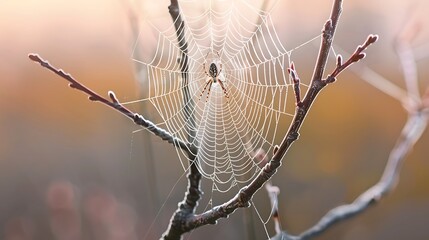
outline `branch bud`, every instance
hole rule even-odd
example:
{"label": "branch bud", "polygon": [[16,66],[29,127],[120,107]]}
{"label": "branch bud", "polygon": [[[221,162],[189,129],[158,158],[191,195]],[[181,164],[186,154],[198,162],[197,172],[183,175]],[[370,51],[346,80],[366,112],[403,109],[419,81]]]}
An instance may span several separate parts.
{"label": "branch bud", "polygon": [[112,102],[118,104],[116,103],[120,103],[119,102],[115,95],[113,91],[108,91],[108,95],[112,101]]}
{"label": "branch bud", "polygon": [[340,67],[342,64],[342,57],[339,53],[337,56],[337,67]]}
{"label": "branch bud", "polygon": [[38,62],[40,62],[41,59],[40,59],[39,55],[34,53],[30,53],[29,55],[28,53],[28,58],[29,56],[30,60]]}
{"label": "branch bud", "polygon": [[279,146],[277,145],[275,145],[273,149],[273,155],[275,155],[279,149]]}
{"label": "branch bud", "polygon": [[366,42],[368,44],[370,44],[374,43],[378,40],[379,36],[377,35],[370,34],[367,39]]}
{"label": "branch bud", "polygon": [[366,54],[365,53],[361,53],[357,55],[357,60],[355,61],[358,61],[366,57]]}

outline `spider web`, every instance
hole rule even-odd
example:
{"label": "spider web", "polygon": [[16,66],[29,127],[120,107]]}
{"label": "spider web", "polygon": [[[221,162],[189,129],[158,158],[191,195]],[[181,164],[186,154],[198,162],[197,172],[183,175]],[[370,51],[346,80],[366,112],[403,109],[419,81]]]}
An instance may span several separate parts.
{"label": "spider web", "polygon": [[[266,153],[272,153],[279,126],[284,124],[285,119],[291,120],[295,107],[291,80],[285,70],[289,66],[292,52],[313,40],[317,39],[320,35],[301,45],[287,48],[282,44],[276,31],[270,12],[258,9],[261,3],[255,4],[245,0],[226,1],[222,0],[204,1],[184,1],[179,1],[182,17],[185,23],[184,33],[188,47],[186,55],[188,60],[188,84],[182,78],[180,64],[182,52],[178,45],[177,34],[166,9],[163,8],[164,18],[155,17],[149,12],[143,14],[146,18],[142,24],[136,46],[144,50],[145,54],[132,53],[134,60],[142,64],[146,77],[142,87],[148,92],[146,98],[126,103],[131,104],[144,101],[150,102],[155,110],[157,116],[152,119],[158,126],[166,128],[171,134],[186,141],[192,139],[192,144],[199,149],[195,158],[199,161],[197,165],[204,178],[212,180],[212,191],[226,192],[235,186],[246,183],[260,171],[260,162]],[[182,149],[175,149],[185,172],[189,166],[189,157]],[[203,91],[208,81],[214,81],[209,75],[209,67],[214,62],[219,74],[216,80]],[[189,138],[190,131],[195,133],[195,138]],[[190,95],[189,99],[184,95],[188,90]],[[225,86],[225,94],[220,83]],[[285,133],[286,129],[282,129],[281,134]]]}

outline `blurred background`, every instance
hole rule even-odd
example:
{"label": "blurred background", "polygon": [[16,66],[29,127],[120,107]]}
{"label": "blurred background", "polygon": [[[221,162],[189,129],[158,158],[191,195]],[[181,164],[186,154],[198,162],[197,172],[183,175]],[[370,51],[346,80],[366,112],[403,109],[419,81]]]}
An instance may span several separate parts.
{"label": "blurred background", "polygon": [[[131,59],[133,46],[135,40],[129,18],[136,3],[117,0],[68,1],[40,0],[6,1],[0,0],[0,238],[5,240],[54,239],[157,239],[166,228],[170,217],[183,197],[186,186],[186,181],[175,151],[171,146],[144,132],[132,133],[137,127],[125,117],[100,104],[90,102],[82,93],[69,89],[66,82],[28,60],[27,54],[35,51],[102,95],[113,89],[121,101],[135,100],[140,93],[135,77],[135,66]],[[351,202],[362,192],[379,180],[390,151],[394,145],[407,116],[400,102],[372,87],[351,71],[345,71],[338,82],[328,88],[319,96],[303,126],[300,138],[289,151],[280,170],[273,178],[273,184],[280,187],[279,205],[282,227],[292,233],[299,233],[316,223],[328,210],[340,204]],[[403,89],[404,85],[400,64],[393,47],[394,38],[410,18],[415,18],[422,28],[412,44],[418,58],[417,65],[422,93],[429,85],[429,20],[427,13],[429,2],[413,0],[409,1],[390,0],[372,1],[346,0],[335,40],[335,45],[351,53],[371,32],[380,35],[380,41],[368,50],[365,64]],[[428,239],[429,197],[429,149],[429,132],[426,131],[405,162],[397,188],[377,205],[358,216],[335,226],[317,239]],[[272,13],[280,38],[291,45],[302,43],[317,35],[329,15],[332,0],[317,1],[283,1],[278,3]],[[244,239],[250,234],[249,239],[262,239],[266,236],[260,219],[252,212],[254,228],[246,230],[245,223],[246,211],[238,210],[227,220],[221,220],[218,225],[202,227],[187,235],[185,239]],[[294,59],[302,79],[308,79],[311,75],[318,46],[311,46]],[[167,8],[170,2],[163,0],[154,2],[142,1],[140,7],[158,18],[171,21]],[[264,190],[255,196],[255,204],[263,217],[267,217],[270,209],[268,197]],[[266,228],[273,236],[274,226],[269,223]],[[147,42],[147,51],[152,51],[153,43]],[[280,126],[281,130],[286,131],[287,126]]]}

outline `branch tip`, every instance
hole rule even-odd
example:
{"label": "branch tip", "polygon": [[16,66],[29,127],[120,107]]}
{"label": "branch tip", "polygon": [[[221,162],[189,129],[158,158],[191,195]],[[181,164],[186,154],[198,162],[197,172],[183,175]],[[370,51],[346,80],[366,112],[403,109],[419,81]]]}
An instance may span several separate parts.
{"label": "branch tip", "polygon": [[295,73],[294,75],[294,70],[290,69],[292,68],[287,68],[287,71],[291,78],[294,79]]}
{"label": "branch tip", "polygon": [[42,58],[37,54],[30,53],[28,56],[31,60],[39,63],[43,67],[67,81],[69,83],[68,86],[72,88],[82,92],[88,95],[88,99],[92,101],[97,101],[102,103],[116,110],[131,119],[137,124],[146,128],[157,136],[166,141],[172,144],[176,147],[180,147],[182,149],[186,152],[190,151],[186,142],[184,142],[180,139],[175,137],[165,130],[157,126],[151,122],[145,119],[141,116],[133,112],[120,104],[118,100],[111,90],[108,94],[111,100],[111,101],[103,97],[81,83],[75,79],[69,74],[64,71],[64,70],[56,68],[47,61]]}
{"label": "branch tip", "polygon": [[40,55],[33,53],[29,53],[31,54],[28,54],[29,59],[33,61],[38,63],[44,67],[46,67],[50,66],[49,62],[40,57]]}
{"label": "branch tip", "polygon": [[369,45],[370,44],[372,44],[378,41],[379,37],[377,34],[370,34],[367,39],[366,43]]}
{"label": "branch tip", "polygon": [[366,54],[366,53],[362,52],[367,49],[371,44],[375,43],[378,39],[378,35],[374,35],[372,34],[367,37],[367,38],[363,45],[359,45],[354,52],[349,58],[346,62],[343,63],[342,56],[338,54],[337,57],[337,61],[335,70],[329,75],[328,75],[327,79],[323,80],[326,83],[331,83],[335,81],[337,76],[345,69],[347,68],[354,63],[358,62],[359,61],[364,58],[365,58]]}
{"label": "branch tip", "polygon": [[38,62],[40,63],[41,61],[41,59],[39,55],[35,53],[29,53],[28,55],[29,59],[33,61]]}

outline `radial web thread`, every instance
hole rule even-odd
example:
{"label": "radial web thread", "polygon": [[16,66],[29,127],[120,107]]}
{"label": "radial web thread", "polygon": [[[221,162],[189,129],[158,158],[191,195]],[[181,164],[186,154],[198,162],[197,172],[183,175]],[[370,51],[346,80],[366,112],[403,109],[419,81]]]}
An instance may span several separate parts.
{"label": "radial web thread", "polygon": [[[189,70],[187,87],[191,97],[188,101],[184,101],[184,82],[181,78],[180,63],[181,51],[178,46],[176,31],[167,11],[165,13],[167,22],[156,19],[145,19],[136,44],[142,44],[141,48],[154,49],[152,53],[138,56],[134,53],[134,60],[143,65],[146,77],[142,87],[148,93],[145,98],[126,103],[131,104],[143,101],[150,101],[159,118],[154,120],[158,126],[166,128],[172,135],[188,141],[189,128],[197,133],[193,143],[198,148],[197,159],[199,169],[204,177],[213,181],[213,191],[225,192],[237,185],[246,183],[256,175],[260,169],[258,163],[263,158],[255,158],[255,155],[272,152],[279,124],[285,118],[291,119],[294,112],[295,102],[287,94],[293,94],[292,83],[285,69],[289,66],[292,52],[303,45],[286,48],[281,42],[276,32],[270,10],[262,11],[246,0],[218,1],[179,1],[182,17],[185,23],[185,37],[188,44],[187,54]],[[218,71],[222,71],[218,77],[226,89],[226,95],[218,80],[202,92],[209,78],[206,74],[211,63],[215,63]],[[176,150],[184,170],[189,168],[189,158],[181,149]],[[195,126],[186,118],[190,114],[195,117]],[[153,39],[154,47],[149,44],[149,38]],[[287,129],[282,129],[280,133],[284,134]],[[320,35],[307,42],[318,39]]]}

